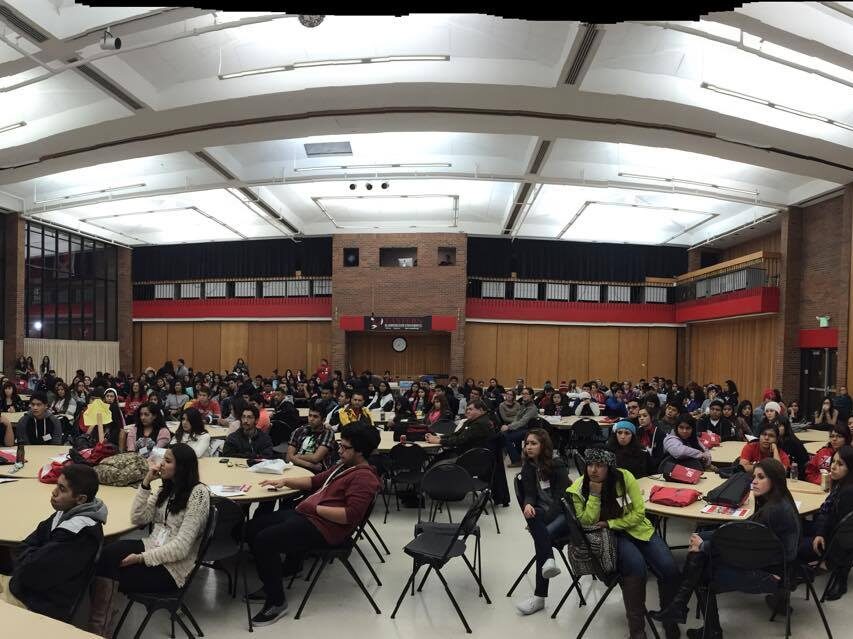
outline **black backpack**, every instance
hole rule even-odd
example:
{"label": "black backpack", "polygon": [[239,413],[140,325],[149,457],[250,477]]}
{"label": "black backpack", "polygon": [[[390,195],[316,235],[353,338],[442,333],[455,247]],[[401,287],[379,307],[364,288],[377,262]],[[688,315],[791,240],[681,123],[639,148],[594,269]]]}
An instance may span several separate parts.
{"label": "black backpack", "polygon": [[746,499],[750,490],[752,481],[752,474],[744,472],[733,475],[721,485],[707,493],[705,497],[705,501],[711,504],[736,508],[742,505]]}

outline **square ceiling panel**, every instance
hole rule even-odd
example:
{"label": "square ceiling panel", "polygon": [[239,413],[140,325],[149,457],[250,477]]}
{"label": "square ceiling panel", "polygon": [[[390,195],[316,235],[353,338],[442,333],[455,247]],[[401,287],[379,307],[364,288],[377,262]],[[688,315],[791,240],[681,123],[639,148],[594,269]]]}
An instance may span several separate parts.
{"label": "square ceiling panel", "polygon": [[654,245],[665,244],[676,239],[692,228],[714,217],[713,214],[701,212],[652,207],[644,205],[616,204],[601,202],[591,202],[582,206],[580,210],[564,228],[561,239],[577,241],[598,242],[611,240],[612,236],[608,230],[617,229],[620,239],[615,241],[628,241],[633,244],[649,244]]}
{"label": "square ceiling panel", "polygon": [[133,238],[142,243],[161,244],[171,244],[196,242],[237,240],[242,239],[239,235],[209,217],[198,208],[177,208],[158,211],[143,211],[128,214],[82,219],[88,224]]}
{"label": "square ceiling panel", "polygon": [[457,224],[459,195],[433,195],[371,195],[325,197],[315,198],[314,201],[323,213],[339,228],[360,229],[372,229],[393,227],[404,229],[431,227],[455,228]]}

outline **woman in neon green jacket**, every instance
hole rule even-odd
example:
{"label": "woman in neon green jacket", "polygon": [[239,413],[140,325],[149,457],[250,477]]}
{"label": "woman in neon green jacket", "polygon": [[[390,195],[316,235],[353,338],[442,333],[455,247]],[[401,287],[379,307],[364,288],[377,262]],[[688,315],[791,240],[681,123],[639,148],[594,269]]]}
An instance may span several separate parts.
{"label": "woman in neon green jacket", "polygon": [[[647,564],[658,579],[659,592],[662,605],[672,599],[680,575],[671,552],[645,515],[644,499],[636,479],[629,471],[617,468],[614,453],[604,449],[587,449],[585,453],[586,465],[583,478],[573,483],[567,491],[578,520],[584,527],[610,528],[615,534],[617,542],[617,569],[620,575],[630,639],[645,639],[646,610],[645,601],[647,573]],[[676,624],[665,624],[666,639],[679,638],[680,632]]]}

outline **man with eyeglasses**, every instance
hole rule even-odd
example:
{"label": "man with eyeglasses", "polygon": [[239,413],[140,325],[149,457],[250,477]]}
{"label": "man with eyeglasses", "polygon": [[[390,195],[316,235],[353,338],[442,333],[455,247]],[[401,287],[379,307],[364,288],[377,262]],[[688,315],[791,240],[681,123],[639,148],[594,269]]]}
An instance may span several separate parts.
{"label": "man with eyeglasses", "polygon": [[[309,493],[293,510],[283,509],[253,519],[248,526],[247,535],[263,587],[249,596],[249,601],[264,601],[263,607],[252,619],[254,625],[261,626],[273,624],[287,612],[288,606],[282,583],[285,573],[294,574],[293,569],[309,549],[337,546],[345,542],[364,518],[381,486],[375,471],[367,460],[380,443],[379,431],[374,427],[355,421],[342,431],[338,447],[341,462],[331,468],[311,477],[288,477],[262,480],[259,485],[275,489],[288,488]],[[283,567],[280,554],[286,554],[286,561]]]}
{"label": "man with eyeglasses", "polygon": [[638,422],[640,406],[638,399],[630,399],[626,404],[627,416],[627,420],[630,421],[636,425],[638,425]]}

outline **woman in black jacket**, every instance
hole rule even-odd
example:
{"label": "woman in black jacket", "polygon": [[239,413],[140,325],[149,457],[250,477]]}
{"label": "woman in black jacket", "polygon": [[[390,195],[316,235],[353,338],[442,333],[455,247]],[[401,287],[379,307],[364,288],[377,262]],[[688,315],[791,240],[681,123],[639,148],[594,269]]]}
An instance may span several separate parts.
{"label": "woman in black jacket", "polygon": [[617,467],[628,471],[636,478],[648,476],[650,469],[650,454],[642,448],[636,435],[636,426],[628,420],[622,420],[613,425],[612,432],[607,444],[607,448],[616,455]]}
{"label": "woman in black jacket", "polygon": [[560,574],[553,556],[552,542],[567,530],[565,516],[561,510],[560,501],[564,496],[569,485],[568,470],[564,462],[553,454],[553,445],[547,431],[534,427],[527,433],[524,444],[521,477],[523,496],[522,510],[528,524],[528,529],[533,538],[536,555],[536,588],[533,596],[515,605],[524,616],[542,610],[548,593],[548,580]]}
{"label": "woman in black jacket", "polygon": [[805,479],[805,472],[810,457],[803,443],[795,434],[787,421],[780,421],[778,425],[779,433],[778,447],[788,455],[792,464],[796,462],[798,466],[797,479]]}
{"label": "woman in black jacket", "polygon": [[[823,556],[831,540],[831,536],[835,528],[842,519],[853,511],[853,450],[853,446],[845,445],[838,449],[833,456],[830,472],[832,487],[813,523],[806,522],[799,550],[799,556],[801,560],[809,562],[818,560]],[[846,593],[849,570],[841,570],[833,572],[825,596],[826,600],[837,600]]]}

